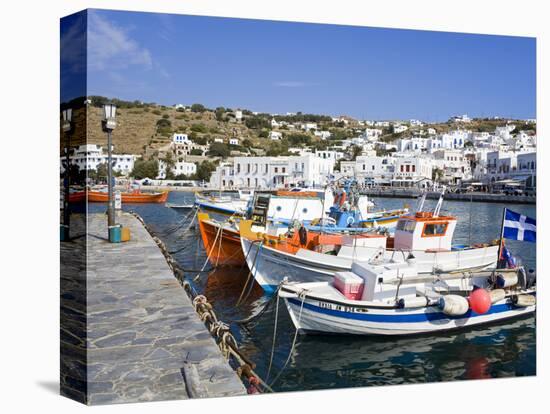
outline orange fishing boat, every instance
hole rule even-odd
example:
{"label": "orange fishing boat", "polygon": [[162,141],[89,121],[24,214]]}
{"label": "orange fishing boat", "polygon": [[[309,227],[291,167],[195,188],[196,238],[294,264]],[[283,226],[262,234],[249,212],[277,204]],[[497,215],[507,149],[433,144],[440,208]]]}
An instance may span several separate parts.
{"label": "orange fishing boat", "polygon": [[[168,191],[157,193],[143,193],[137,189],[132,192],[125,192],[121,193],[123,203],[163,203],[167,201],[168,196],[169,192]],[[108,193],[100,191],[88,191],[88,202],[108,202]]]}
{"label": "orange fishing boat", "polygon": [[86,196],[86,192],[84,191],[74,191],[76,192],[71,192],[69,195],[69,203],[80,203],[85,201]]}
{"label": "orange fishing boat", "polygon": [[206,251],[207,256],[212,264],[217,265],[239,266],[245,264],[245,258],[242,249],[239,230],[226,223],[221,223],[211,220],[208,214],[199,212],[197,217],[202,240]]}

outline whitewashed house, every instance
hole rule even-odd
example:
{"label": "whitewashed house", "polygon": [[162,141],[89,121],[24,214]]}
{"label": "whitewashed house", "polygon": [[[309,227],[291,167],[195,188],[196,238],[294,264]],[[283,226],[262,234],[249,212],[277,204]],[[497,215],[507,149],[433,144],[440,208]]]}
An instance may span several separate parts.
{"label": "whitewashed house", "polygon": [[269,139],[274,140],[281,140],[283,136],[282,133],[283,132],[273,131],[269,131],[269,136],[268,134]]}
{"label": "whitewashed house", "polygon": [[427,188],[431,186],[432,170],[433,167],[431,159],[417,156],[411,157],[401,157],[396,159],[392,182],[392,186],[405,187],[414,187]]}
{"label": "whitewashed house", "polygon": [[230,138],[229,140],[229,144],[232,145],[239,145],[239,143],[240,143],[238,138]]}
{"label": "whitewashed house", "polygon": [[[103,164],[107,165],[108,155],[101,146],[93,144],[85,144],[76,148],[70,156],[69,159],[70,164],[77,166],[81,170],[96,171],[99,165]],[[135,161],[138,157],[137,155],[129,154],[112,154],[113,170],[126,176],[130,174],[134,168]],[[60,159],[60,171],[62,174],[65,170],[66,157],[62,156]]]}
{"label": "whitewashed house", "polygon": [[[186,175],[188,176],[196,173],[197,169],[196,164],[188,162],[182,161],[176,161],[172,167],[171,172],[175,175]],[[159,160],[159,173],[156,179],[166,179],[166,170],[167,166],[164,160]]]}
{"label": "whitewashed house", "polygon": [[256,188],[260,189],[279,188],[294,186],[316,187],[325,185],[334,169],[334,160],[321,158],[311,154],[301,156],[265,157],[235,157],[232,164],[225,164],[216,168],[211,177],[210,183],[213,187],[232,188]]}

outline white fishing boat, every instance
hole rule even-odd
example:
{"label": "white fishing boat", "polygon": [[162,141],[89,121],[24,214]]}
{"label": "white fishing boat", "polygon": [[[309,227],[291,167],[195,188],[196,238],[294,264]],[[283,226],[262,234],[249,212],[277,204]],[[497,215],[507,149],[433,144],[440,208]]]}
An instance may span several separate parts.
{"label": "white fishing boat", "polygon": [[404,262],[378,264],[354,263],[351,272],[337,272],[331,281],[307,283],[282,283],[278,293],[284,300],[296,329],[301,333],[315,333],[369,335],[408,335],[446,331],[494,322],[517,317],[535,312],[536,306],[536,290],[534,274],[527,275],[523,268],[488,272],[430,275],[419,274],[414,258]]}
{"label": "white fishing boat", "polygon": [[296,236],[284,237],[271,237],[265,234],[258,234],[251,230],[252,223],[243,220],[240,224],[241,245],[249,267],[256,280],[268,294],[273,292],[282,280],[286,277],[292,281],[304,282],[327,281],[338,271],[349,271],[354,263],[365,263],[385,261],[404,262],[410,257],[415,257],[418,273],[438,273],[456,271],[475,271],[496,267],[498,257],[499,245],[497,241],[491,243],[453,246],[452,240],[457,221],[456,217],[440,214],[442,196],[433,212],[422,212],[423,198],[416,213],[400,217],[393,237],[385,233],[373,233],[355,236],[351,235],[341,235],[340,239],[335,236],[329,239],[323,238],[323,233],[309,232],[304,228],[300,229],[300,241]]}
{"label": "white fishing boat", "polygon": [[242,216],[246,213],[249,200],[249,197],[237,198],[229,196],[212,196],[214,195],[206,196],[195,194],[195,200],[194,205],[201,209],[223,214],[228,215],[235,215]]}

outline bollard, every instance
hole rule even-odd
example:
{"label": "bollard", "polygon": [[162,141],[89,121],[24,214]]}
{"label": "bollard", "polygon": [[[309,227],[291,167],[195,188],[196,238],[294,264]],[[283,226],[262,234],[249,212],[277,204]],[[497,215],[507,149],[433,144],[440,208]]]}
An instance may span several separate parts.
{"label": "bollard", "polygon": [[61,224],[60,227],[60,241],[69,241],[70,239],[70,227],[63,224]]}
{"label": "bollard", "polygon": [[121,227],[120,225],[116,225],[114,226],[110,226],[108,227],[109,235],[109,241],[112,243],[120,243],[121,241]]}

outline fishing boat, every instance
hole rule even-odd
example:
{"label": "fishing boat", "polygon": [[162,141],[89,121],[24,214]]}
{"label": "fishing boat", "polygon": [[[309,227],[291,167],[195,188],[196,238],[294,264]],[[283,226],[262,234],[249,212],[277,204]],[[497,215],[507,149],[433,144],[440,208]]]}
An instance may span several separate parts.
{"label": "fishing boat", "polygon": [[213,265],[218,265],[236,266],[244,264],[245,260],[240,241],[240,233],[238,228],[233,221],[224,223],[211,219],[207,213],[199,212],[197,218],[202,241],[208,258]]}
{"label": "fishing boat", "polygon": [[303,282],[324,281],[330,280],[337,271],[350,271],[354,262],[367,262],[375,260],[404,261],[413,256],[416,260],[418,273],[438,273],[454,271],[475,271],[495,267],[498,259],[499,241],[473,244],[468,246],[451,244],[457,221],[457,217],[439,214],[444,199],[442,193],[434,212],[422,211],[425,199],[425,193],[420,201],[416,213],[399,217],[394,236],[381,231],[358,234],[311,232],[304,226],[285,237],[254,233],[251,221],[242,220],[239,225],[242,249],[248,265],[257,282],[261,285],[266,293],[272,293],[286,276],[291,280]]}
{"label": "fishing boat", "polygon": [[[121,195],[123,203],[165,203],[168,197],[169,192],[167,191],[157,193],[149,192],[142,192],[139,190],[134,190],[131,192],[122,192]],[[90,202],[108,202],[108,193],[105,191],[95,191],[91,190],[87,192],[88,200]]]}
{"label": "fishing boat", "polygon": [[82,190],[83,191],[70,191],[69,196],[69,203],[73,203],[74,204],[84,202],[86,198],[86,191]]}
{"label": "fishing boat", "polygon": [[536,284],[534,274],[528,275],[522,267],[474,273],[427,275],[420,274],[413,258],[405,262],[385,263],[354,263],[350,272],[337,272],[330,281],[309,283],[282,283],[278,293],[284,300],[296,329],[301,333],[313,333],[368,335],[408,335],[430,333],[464,328],[513,318],[536,312]]}
{"label": "fishing boat", "polygon": [[248,202],[248,198],[243,199],[239,198],[235,198],[228,196],[206,196],[195,194],[195,205],[202,210],[210,211],[226,215],[242,216],[246,213]]}
{"label": "fishing boat", "polygon": [[195,207],[194,203],[181,204],[167,203],[165,205],[170,208],[177,210],[190,210],[194,208]]}
{"label": "fishing boat", "polygon": [[[296,222],[310,222],[323,215],[323,202],[316,192],[279,192],[273,193],[261,193],[256,195],[248,216],[255,217],[250,223],[248,229],[256,234],[267,232],[276,237],[287,232],[290,224]],[[245,260],[240,241],[240,220],[238,216],[225,221],[216,220],[204,212],[199,212],[197,216],[201,237],[211,263],[218,265],[245,265]]]}

